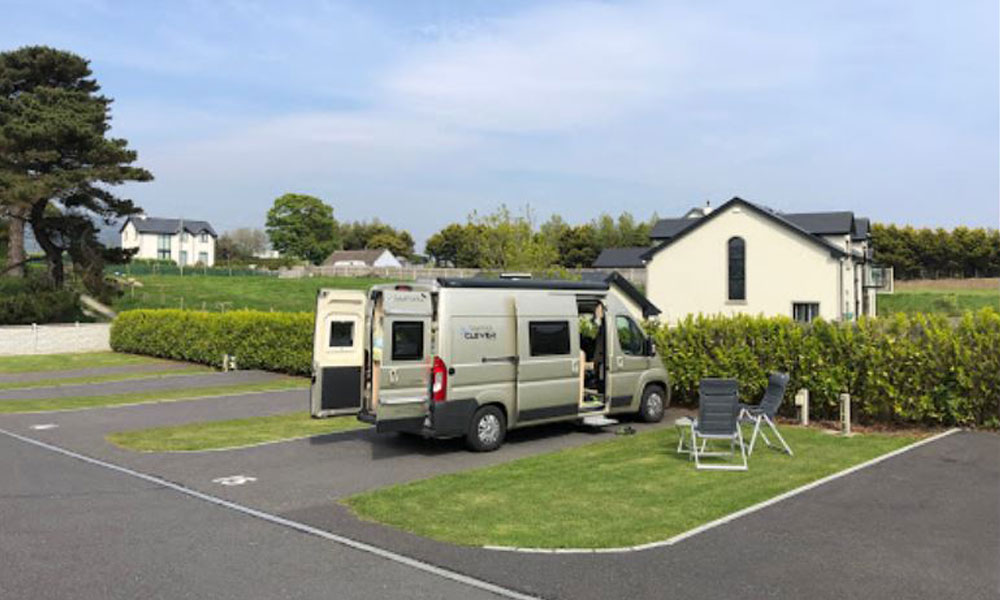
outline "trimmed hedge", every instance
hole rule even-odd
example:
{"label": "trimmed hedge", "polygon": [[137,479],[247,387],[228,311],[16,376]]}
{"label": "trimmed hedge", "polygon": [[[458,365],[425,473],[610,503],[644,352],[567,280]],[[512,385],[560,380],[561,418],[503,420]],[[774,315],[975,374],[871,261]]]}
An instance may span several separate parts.
{"label": "trimmed hedge", "polygon": [[[743,397],[754,402],[763,393],[769,371],[782,370],[791,374],[788,399],[800,388],[809,388],[812,418],[836,418],[840,392],[851,393],[853,413],[860,422],[920,423],[932,425],[1000,425],[1000,314],[988,308],[953,321],[937,315],[898,315],[845,324],[816,321],[805,326],[784,317],[690,317],[675,326],[649,326],[671,378],[672,396],[676,402],[696,404],[698,382],[705,377],[738,377]],[[308,374],[311,370],[313,315],[306,313],[276,313],[249,311],[215,313],[167,309],[127,311],[118,316],[111,329],[111,345],[115,350],[219,366],[222,354],[235,354],[239,368],[254,368],[296,374]],[[790,415],[795,409],[787,399],[782,409]]]}
{"label": "trimmed hedge", "polygon": [[795,410],[790,399],[799,388],[809,389],[812,418],[837,418],[840,392],[848,392],[852,398],[852,414],[862,422],[906,422],[939,425],[982,425],[996,427],[1000,422],[1000,314],[988,308],[975,313],[969,312],[956,322],[933,314],[898,315],[845,324],[817,321],[805,326],[783,317],[690,317],[673,327],[650,326],[671,379],[673,398],[682,403],[696,403],[698,382],[702,377],[734,377],[740,379],[742,396],[752,403],[763,394],[769,371],[783,370],[792,376],[783,411],[790,414]]}
{"label": "trimmed hedge", "polygon": [[115,351],[132,353],[220,366],[223,354],[233,354],[240,369],[257,369],[303,375],[311,373],[312,349],[313,315],[308,313],[274,313],[248,310],[216,313],[170,309],[155,310],[134,310],[121,313],[112,324],[110,342]]}
{"label": "trimmed hedge", "polygon": [[0,325],[38,324],[68,322],[84,320],[79,304],[79,294],[71,289],[60,289],[54,288],[38,278],[31,277],[24,279],[0,277]]}

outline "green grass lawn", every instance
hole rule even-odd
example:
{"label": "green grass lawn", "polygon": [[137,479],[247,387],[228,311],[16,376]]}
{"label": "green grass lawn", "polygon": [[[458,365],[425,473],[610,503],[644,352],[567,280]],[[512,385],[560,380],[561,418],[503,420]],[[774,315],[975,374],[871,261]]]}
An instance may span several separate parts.
{"label": "green grass lawn", "polygon": [[102,383],[142,379],[148,379],[213,372],[212,368],[196,365],[188,366],[161,371],[145,371],[130,373],[118,373],[55,379],[43,379],[31,381],[13,382],[0,382],[0,390],[46,387],[61,385],[69,385]]}
{"label": "green grass lawn", "polygon": [[782,429],[796,456],[790,457],[764,447],[756,448],[747,472],[698,471],[685,455],[675,454],[677,434],[673,427],[515,461],[506,464],[384,488],[343,500],[360,518],[376,521],[437,540],[466,545],[492,545],[545,548],[596,548],[635,545],[661,540],[916,441],[917,436],[868,434],[844,438],[813,429],[787,426]]}
{"label": "green grass lawn", "polygon": [[878,294],[877,310],[880,315],[886,315],[898,312],[911,313],[921,312],[945,314],[951,316],[957,316],[967,310],[978,310],[987,306],[1000,310],[1000,289],[978,289],[932,290],[915,289],[903,291],[898,290],[892,294]]}
{"label": "green grass lawn", "polygon": [[349,289],[366,289],[372,285],[390,282],[384,279],[341,277],[323,277],[288,279],[261,276],[145,275],[136,277],[143,285],[128,291],[114,303],[114,309],[120,311],[141,308],[180,308],[216,311],[248,308],[267,311],[271,310],[285,312],[305,311],[310,312],[314,310],[317,290],[326,287]]}
{"label": "green grass lawn", "polygon": [[89,368],[164,363],[162,360],[141,356],[111,352],[95,352],[89,353],[38,355],[24,355],[0,357],[0,374],[4,374],[51,371]]}
{"label": "green grass lawn", "polygon": [[0,413],[19,413],[64,410],[168,401],[177,401],[216,396],[232,395],[246,393],[304,388],[308,386],[308,380],[304,378],[284,377],[275,381],[251,384],[226,384],[193,388],[101,395],[61,397],[25,400],[0,400]]}
{"label": "green grass lawn", "polygon": [[352,416],[314,419],[307,412],[290,414],[198,423],[177,426],[161,427],[113,433],[105,437],[108,441],[126,449],[145,452],[190,451],[231,448],[357,429],[369,427]]}

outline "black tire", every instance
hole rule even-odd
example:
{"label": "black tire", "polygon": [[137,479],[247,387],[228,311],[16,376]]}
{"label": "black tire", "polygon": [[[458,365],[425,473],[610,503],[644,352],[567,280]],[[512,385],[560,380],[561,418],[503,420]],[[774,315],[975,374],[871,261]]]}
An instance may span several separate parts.
{"label": "black tire", "polygon": [[666,409],[669,405],[669,398],[662,386],[654,384],[650,384],[644,389],[641,401],[639,407],[638,416],[641,421],[649,423],[653,423],[662,421]]}
{"label": "black tire", "polygon": [[503,413],[498,407],[490,405],[479,408],[472,417],[466,436],[466,443],[469,449],[476,452],[490,452],[499,448],[504,442],[506,431],[506,420]]}

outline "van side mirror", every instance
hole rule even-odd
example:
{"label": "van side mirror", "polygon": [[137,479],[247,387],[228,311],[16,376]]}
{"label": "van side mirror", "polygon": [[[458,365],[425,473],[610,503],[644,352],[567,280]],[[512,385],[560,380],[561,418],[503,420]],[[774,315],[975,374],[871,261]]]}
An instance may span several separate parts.
{"label": "van side mirror", "polygon": [[656,349],[655,344],[652,337],[646,337],[645,340],[645,355],[651,357],[656,355]]}

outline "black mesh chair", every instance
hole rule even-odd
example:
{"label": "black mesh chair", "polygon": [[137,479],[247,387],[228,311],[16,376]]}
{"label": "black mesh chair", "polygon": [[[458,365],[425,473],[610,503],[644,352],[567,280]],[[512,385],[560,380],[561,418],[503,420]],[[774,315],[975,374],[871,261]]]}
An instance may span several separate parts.
{"label": "black mesh chair", "polygon": [[793,457],[793,452],[779,432],[775,423],[776,413],[782,402],[789,380],[789,374],[777,372],[769,375],[767,388],[761,402],[756,405],[740,404],[740,421],[754,426],[747,454],[752,455],[756,440],[759,434],[767,446],[774,447],[762,429],[762,424],[768,426],[782,446],[784,451]]}
{"label": "black mesh chair", "polygon": [[[691,425],[691,451],[698,469],[734,470],[747,470],[747,455],[744,447],[741,429],[739,425],[740,408],[738,398],[738,381],[733,379],[702,379],[699,388],[699,410],[698,417]],[[735,457],[737,445],[743,464],[723,464],[711,463],[707,464],[702,462],[702,457],[720,457],[724,456]],[[730,442],[728,452],[707,452],[706,448],[709,440],[726,440]]]}

